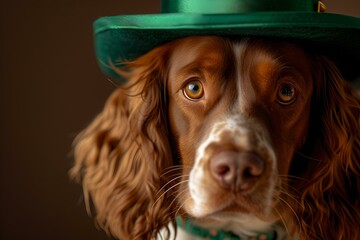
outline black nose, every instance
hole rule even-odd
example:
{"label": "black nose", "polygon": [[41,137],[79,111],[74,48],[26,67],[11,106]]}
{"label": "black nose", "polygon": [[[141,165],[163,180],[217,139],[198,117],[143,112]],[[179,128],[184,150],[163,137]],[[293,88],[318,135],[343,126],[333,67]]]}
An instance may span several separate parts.
{"label": "black nose", "polygon": [[219,184],[222,188],[229,189],[234,192],[238,192],[251,191],[254,187],[260,178],[264,171],[264,163],[262,159],[256,155],[252,153],[245,152],[227,151],[223,151],[213,157],[210,162],[210,170],[214,178]]}

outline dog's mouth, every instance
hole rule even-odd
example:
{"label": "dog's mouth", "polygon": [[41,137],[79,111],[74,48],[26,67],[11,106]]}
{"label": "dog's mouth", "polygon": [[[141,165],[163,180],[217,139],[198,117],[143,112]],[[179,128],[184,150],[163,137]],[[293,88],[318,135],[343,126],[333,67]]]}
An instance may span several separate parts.
{"label": "dog's mouth", "polygon": [[225,194],[221,197],[216,198],[218,199],[213,199],[213,201],[209,201],[203,205],[202,211],[197,214],[195,212],[196,217],[205,218],[211,216],[219,216],[219,215],[223,216],[225,215],[230,216],[236,214],[237,216],[244,215],[258,215],[258,213],[262,209],[257,209],[254,204],[250,200],[236,194],[231,193],[229,194]]}
{"label": "dog's mouth", "polygon": [[235,212],[248,214],[249,213],[250,213],[249,209],[248,209],[242,205],[238,203],[236,202],[238,201],[235,201],[231,202],[231,204],[227,206],[220,210],[220,212],[227,213],[231,213]]}
{"label": "dog's mouth", "polygon": [[243,231],[248,231],[252,232],[261,231],[267,228],[274,222],[274,218],[265,215],[250,207],[245,203],[233,197],[228,203],[223,205],[208,212],[204,215],[195,217],[198,223],[205,227],[209,227],[225,229],[231,232],[238,234],[244,233]]}

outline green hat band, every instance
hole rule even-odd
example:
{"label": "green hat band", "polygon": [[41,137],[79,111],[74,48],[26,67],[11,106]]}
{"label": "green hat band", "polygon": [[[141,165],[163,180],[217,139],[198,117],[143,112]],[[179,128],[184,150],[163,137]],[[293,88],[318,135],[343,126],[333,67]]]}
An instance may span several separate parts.
{"label": "green hat band", "polygon": [[186,0],[162,0],[162,13],[193,13],[202,14],[243,13],[265,11],[297,11],[312,12],[317,11],[317,7],[318,1],[312,0],[259,0],[257,1],[251,0]]}

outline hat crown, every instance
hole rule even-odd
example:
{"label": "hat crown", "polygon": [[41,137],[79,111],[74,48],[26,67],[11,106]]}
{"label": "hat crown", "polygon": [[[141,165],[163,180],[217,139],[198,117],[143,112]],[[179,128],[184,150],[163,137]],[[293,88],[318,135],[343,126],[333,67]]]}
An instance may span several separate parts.
{"label": "hat crown", "polygon": [[252,12],[275,11],[298,11],[313,12],[317,10],[318,0],[162,0],[162,13],[185,13],[208,14],[221,14],[244,13]]}

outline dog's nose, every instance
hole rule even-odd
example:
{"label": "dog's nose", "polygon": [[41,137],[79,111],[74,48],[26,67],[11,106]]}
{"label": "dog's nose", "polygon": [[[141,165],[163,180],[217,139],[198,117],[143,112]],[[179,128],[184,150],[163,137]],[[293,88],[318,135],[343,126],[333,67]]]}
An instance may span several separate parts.
{"label": "dog's nose", "polygon": [[210,169],[213,176],[215,180],[219,183],[221,187],[231,190],[235,193],[247,191],[251,191],[254,187],[264,171],[264,163],[262,159],[253,153],[243,152],[227,151],[223,151],[213,157],[210,162]]}

